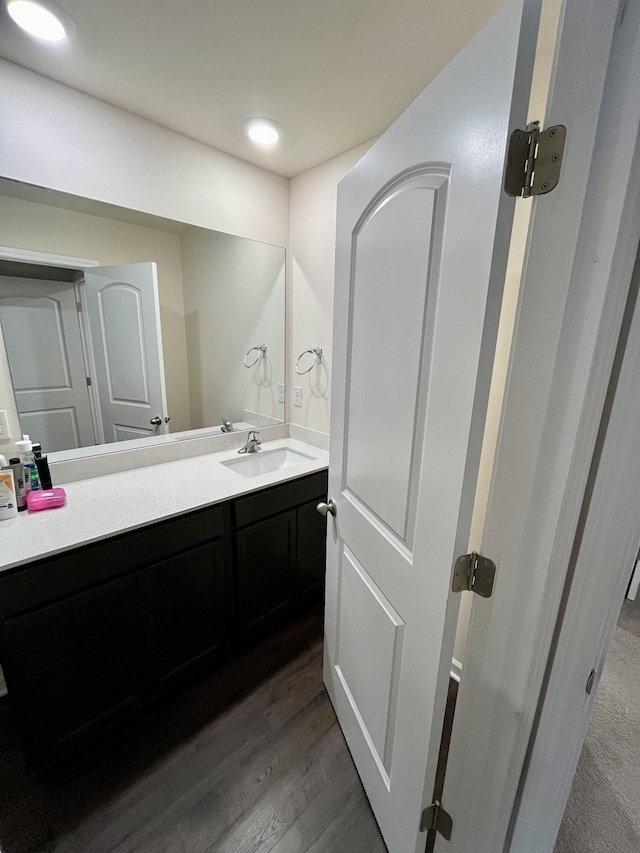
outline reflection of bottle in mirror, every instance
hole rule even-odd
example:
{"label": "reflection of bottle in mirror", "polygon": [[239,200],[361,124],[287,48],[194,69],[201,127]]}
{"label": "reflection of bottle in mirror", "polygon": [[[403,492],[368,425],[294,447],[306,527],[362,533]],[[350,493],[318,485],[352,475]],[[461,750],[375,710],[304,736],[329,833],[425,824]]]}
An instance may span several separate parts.
{"label": "reflection of bottle in mirror", "polygon": [[42,489],[47,490],[52,488],[52,483],[50,470],[47,455],[43,456],[41,444],[34,442],[32,448],[39,477]]}
{"label": "reflection of bottle in mirror", "polygon": [[41,490],[42,488],[34,454],[32,450],[32,443],[28,435],[23,435],[22,441],[14,442],[17,448],[22,462],[24,466],[25,481],[25,485],[27,492]]}
{"label": "reflection of bottle in mirror", "polygon": [[26,498],[26,490],[25,480],[24,467],[19,458],[14,457],[9,459],[7,467],[13,472],[17,503],[18,507],[18,511],[23,511],[27,509]]}
{"label": "reflection of bottle in mirror", "polygon": [[10,469],[4,469],[0,471],[0,520],[10,519],[17,516],[18,513],[13,474]]}

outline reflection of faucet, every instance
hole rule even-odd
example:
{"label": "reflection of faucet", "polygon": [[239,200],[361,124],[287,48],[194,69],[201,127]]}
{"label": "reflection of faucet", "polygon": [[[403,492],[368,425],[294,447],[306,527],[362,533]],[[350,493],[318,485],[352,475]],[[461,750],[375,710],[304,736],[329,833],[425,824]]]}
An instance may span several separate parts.
{"label": "reflection of faucet", "polygon": [[233,431],[233,427],[232,423],[226,420],[222,420],[221,432],[224,433],[230,433]]}
{"label": "reflection of faucet", "polygon": [[260,431],[249,431],[246,444],[238,450],[238,454],[247,453],[254,453],[260,450],[261,441],[259,440]]}

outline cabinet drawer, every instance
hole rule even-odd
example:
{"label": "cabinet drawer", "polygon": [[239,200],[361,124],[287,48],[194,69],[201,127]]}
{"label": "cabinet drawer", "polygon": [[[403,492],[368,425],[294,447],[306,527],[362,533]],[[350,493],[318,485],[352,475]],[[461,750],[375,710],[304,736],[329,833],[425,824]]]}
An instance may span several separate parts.
{"label": "cabinet drawer", "polygon": [[306,477],[294,480],[233,501],[233,519],[236,527],[241,527],[286,511],[316,498],[323,499],[327,491],[328,472],[324,470]]}
{"label": "cabinet drawer", "polygon": [[224,507],[220,505],[146,527],[93,545],[71,550],[60,555],[0,575],[0,614],[6,618],[68,596],[138,568],[158,561],[222,535],[224,527]]}
{"label": "cabinet drawer", "polygon": [[145,528],[122,538],[122,543],[126,546],[131,568],[136,568],[153,563],[221,536],[224,530],[224,505],[219,505],[186,515]]}

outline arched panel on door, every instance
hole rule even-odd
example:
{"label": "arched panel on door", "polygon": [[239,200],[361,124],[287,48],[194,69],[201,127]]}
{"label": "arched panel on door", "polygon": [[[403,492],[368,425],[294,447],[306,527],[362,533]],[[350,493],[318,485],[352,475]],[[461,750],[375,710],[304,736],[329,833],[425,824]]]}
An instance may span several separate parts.
{"label": "arched panel on door", "polygon": [[[63,390],[71,387],[68,352],[63,326],[62,312],[60,299],[49,296],[16,294],[2,295],[0,299],[0,316],[7,349],[10,354],[12,382],[16,393],[37,392],[41,390]],[[46,352],[46,358],[41,357]]]}
{"label": "arched panel on door", "polygon": [[110,401],[114,403],[150,406],[150,398],[143,317],[142,296],[140,289],[124,282],[114,282],[106,285],[98,293],[100,317],[101,341],[104,352]]}
{"label": "arched panel on door", "polygon": [[[415,525],[416,473],[420,464],[438,288],[450,167],[443,164],[424,164],[396,177],[373,200],[354,229],[352,248],[351,299],[347,373],[348,393],[345,422],[344,488],[350,496],[372,512],[395,540],[410,552]],[[371,465],[372,441],[380,441],[382,429],[389,453]],[[376,423],[376,437],[372,438],[371,425]]]}

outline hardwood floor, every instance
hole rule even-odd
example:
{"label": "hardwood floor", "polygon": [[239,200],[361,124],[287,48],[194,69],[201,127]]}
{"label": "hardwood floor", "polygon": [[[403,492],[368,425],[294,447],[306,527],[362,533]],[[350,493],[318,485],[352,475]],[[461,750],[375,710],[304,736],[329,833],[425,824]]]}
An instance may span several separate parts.
{"label": "hardwood floor", "polygon": [[0,700],[0,853],[277,853],[387,853],[322,683],[322,615],[317,608],[186,689],[162,702],[143,718],[104,739],[95,747],[54,769],[34,776],[25,767],[8,699]]}

